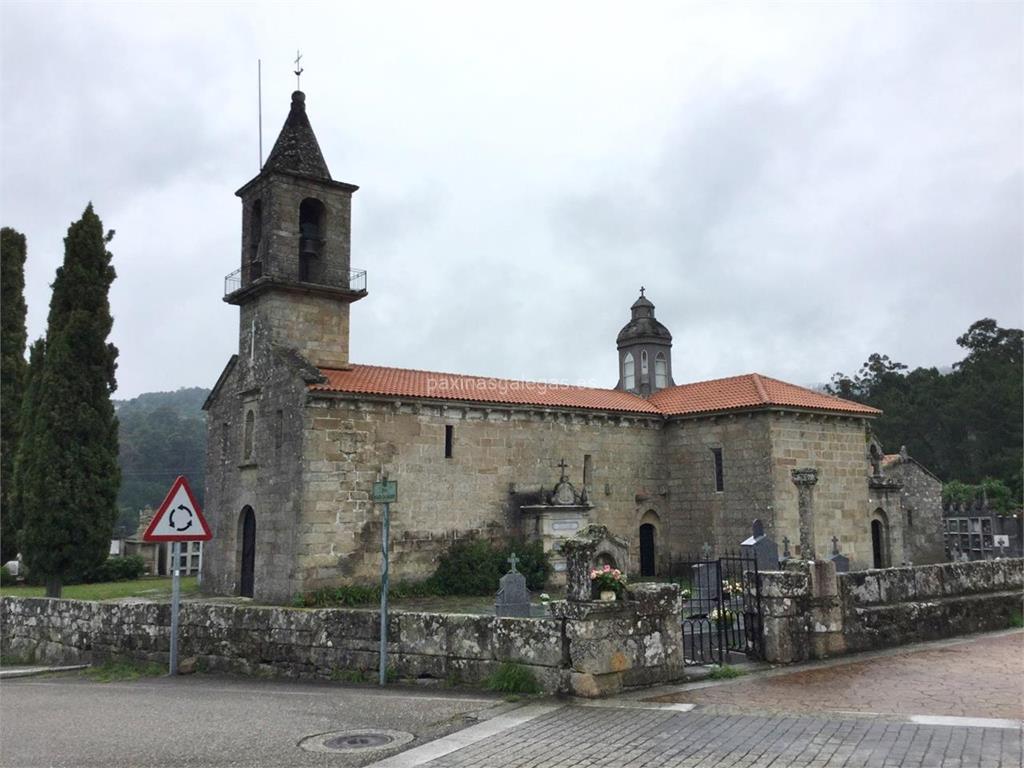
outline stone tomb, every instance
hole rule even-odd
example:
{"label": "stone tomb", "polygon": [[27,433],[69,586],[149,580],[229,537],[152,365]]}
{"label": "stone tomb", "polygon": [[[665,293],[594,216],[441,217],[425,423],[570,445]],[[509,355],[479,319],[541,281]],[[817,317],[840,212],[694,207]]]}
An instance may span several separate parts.
{"label": "stone tomb", "polygon": [[549,581],[553,585],[563,585],[566,580],[567,561],[560,550],[560,544],[584,530],[588,524],[593,506],[587,499],[586,490],[578,493],[573,485],[568,480],[565,470],[567,465],[563,458],[558,465],[561,469],[561,478],[550,494],[541,493],[541,499],[547,503],[524,505],[520,507],[524,523],[523,528],[532,539],[541,541],[545,552],[550,556],[553,572]]}

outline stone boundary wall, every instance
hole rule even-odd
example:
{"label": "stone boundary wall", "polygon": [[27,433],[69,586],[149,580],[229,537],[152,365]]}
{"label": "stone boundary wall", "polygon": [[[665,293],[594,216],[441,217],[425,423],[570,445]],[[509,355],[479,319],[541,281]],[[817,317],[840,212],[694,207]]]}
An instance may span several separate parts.
{"label": "stone boundary wall", "polygon": [[996,560],[868,570],[838,574],[829,562],[799,563],[784,572],[763,572],[759,575],[764,615],[764,634],[767,660],[776,663],[788,663],[980,632],[1008,628],[1012,614],[1021,611],[1024,594],[1024,559]]}
{"label": "stone boundary wall", "polygon": [[[628,601],[609,604],[553,604],[554,618],[530,619],[454,614],[395,612],[388,617],[388,663],[399,677],[429,677],[474,684],[482,682],[506,661],[529,668],[545,692],[592,696],[610,695],[627,686],[662,683],[682,677],[680,598],[675,585],[635,585]],[[361,670],[374,674],[378,668],[379,614],[368,610],[237,606],[189,601],[181,605],[180,659],[195,659],[196,666],[204,671],[301,678],[348,679],[348,671]],[[167,664],[169,652],[170,605],[165,603],[105,603],[58,599],[0,597],[0,650],[5,656],[54,663],[90,663],[124,657]]]}

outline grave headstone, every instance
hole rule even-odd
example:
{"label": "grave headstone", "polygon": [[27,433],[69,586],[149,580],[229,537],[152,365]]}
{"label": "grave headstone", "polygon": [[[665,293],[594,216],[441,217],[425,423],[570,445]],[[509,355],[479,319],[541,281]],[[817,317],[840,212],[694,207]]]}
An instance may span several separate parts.
{"label": "grave headstone", "polygon": [[741,551],[744,556],[755,559],[759,571],[772,570],[778,570],[779,564],[778,545],[765,534],[763,524],[760,519],[754,519],[752,526],[752,535],[741,543]]}
{"label": "grave headstone", "polygon": [[717,604],[720,594],[722,580],[720,562],[716,560],[700,562],[692,566],[692,593],[691,604],[701,613],[709,613]]}
{"label": "grave headstone", "polygon": [[495,603],[495,615],[501,617],[530,617],[530,595],[527,588],[525,576],[516,570],[517,557],[513,552],[509,559],[511,570],[501,577]]}

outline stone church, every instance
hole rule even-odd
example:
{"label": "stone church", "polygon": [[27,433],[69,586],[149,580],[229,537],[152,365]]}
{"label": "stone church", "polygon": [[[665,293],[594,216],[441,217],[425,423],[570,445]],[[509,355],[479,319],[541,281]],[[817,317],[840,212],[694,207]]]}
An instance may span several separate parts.
{"label": "stone church", "polygon": [[618,381],[613,389],[575,387],[365,365],[348,360],[349,317],[353,305],[367,297],[366,274],[350,264],[351,198],[359,187],[332,179],[308,119],[303,92],[294,92],[287,120],[261,172],[237,191],[242,203],[241,266],[226,278],[224,301],[239,307],[239,352],[231,357],[204,406],[208,416],[205,511],[214,533],[203,555],[203,588],[214,593],[247,595],[266,602],[288,602],[298,592],[345,583],[375,581],[379,576],[381,517],[371,498],[372,484],[384,474],[398,482],[399,494],[391,516],[391,568],[395,580],[423,578],[433,572],[437,557],[455,538],[466,536],[541,538],[549,547],[587,522],[604,524],[623,544],[626,571],[647,576],[663,573],[672,557],[701,550],[735,548],[758,517],[775,540],[799,541],[797,469],[816,469],[813,497],[814,553],[827,556],[837,541],[854,568],[942,559],[941,512],[918,511],[918,534],[905,536],[903,482],[885,474],[884,461],[872,462],[870,424],[879,411],[755,373],[678,385],[673,376],[671,332],[655,317],[655,305],[641,290],[616,341]]}

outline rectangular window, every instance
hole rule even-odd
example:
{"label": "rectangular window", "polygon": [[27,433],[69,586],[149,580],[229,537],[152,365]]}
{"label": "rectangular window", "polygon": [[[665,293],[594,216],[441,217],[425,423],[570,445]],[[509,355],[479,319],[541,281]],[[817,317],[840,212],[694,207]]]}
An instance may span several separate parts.
{"label": "rectangular window", "polygon": [[723,457],[721,448],[713,448],[712,451],[714,457],[715,481],[716,491],[720,492],[724,491]]}
{"label": "rectangular window", "polygon": [[452,458],[453,454],[453,437],[454,429],[453,425],[445,425],[445,458]]}

